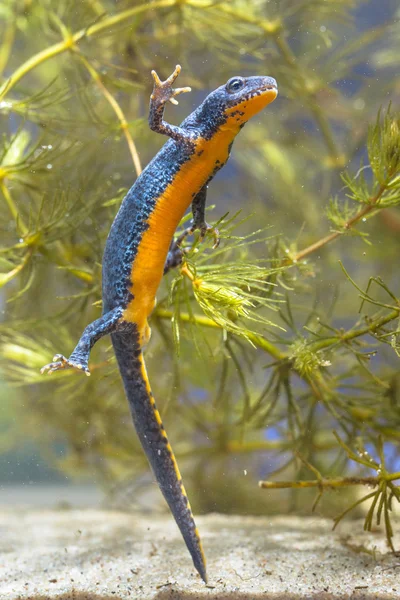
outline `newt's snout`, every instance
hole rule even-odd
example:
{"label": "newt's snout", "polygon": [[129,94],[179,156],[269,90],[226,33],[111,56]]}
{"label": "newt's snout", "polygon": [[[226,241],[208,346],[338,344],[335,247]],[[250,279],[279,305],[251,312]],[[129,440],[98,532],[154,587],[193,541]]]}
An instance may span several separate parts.
{"label": "newt's snout", "polygon": [[278,88],[277,83],[275,79],[271,77],[265,77],[264,79],[265,81],[264,86],[265,84],[265,88],[269,90],[274,89],[278,92]]}
{"label": "newt's snout", "polygon": [[278,93],[278,88],[277,83],[275,79],[271,77],[264,77],[259,79],[261,79],[260,86],[255,91],[255,95],[264,94],[268,97],[271,98],[270,101],[271,102],[277,97]]}

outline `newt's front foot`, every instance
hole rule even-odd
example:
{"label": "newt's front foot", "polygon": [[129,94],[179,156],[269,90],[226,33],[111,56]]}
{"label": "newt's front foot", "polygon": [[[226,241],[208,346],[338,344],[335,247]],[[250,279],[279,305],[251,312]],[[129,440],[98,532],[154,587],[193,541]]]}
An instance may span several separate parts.
{"label": "newt's front foot", "polygon": [[199,241],[202,242],[208,233],[212,234],[214,238],[214,242],[213,249],[219,248],[220,240],[220,234],[218,229],[210,225],[204,221],[203,223],[199,224],[194,223],[192,226],[185,230],[185,232],[178,238],[181,242],[186,237],[193,234],[197,229],[200,232]]}
{"label": "newt's front foot", "polygon": [[203,240],[208,233],[212,234],[214,238],[214,242],[213,249],[215,249],[219,246],[220,242],[220,237],[219,230],[216,228],[210,225],[206,222],[205,222],[200,225],[195,226],[194,224],[192,228],[191,229],[192,234],[197,228],[200,232],[200,241],[204,241]]}
{"label": "newt's front foot", "polygon": [[56,371],[64,369],[73,368],[85,372],[87,376],[90,376],[90,372],[87,364],[81,364],[72,360],[68,359],[60,354],[58,354],[53,357],[53,362],[50,363],[44,366],[40,371],[41,375],[45,373],[50,374]]}
{"label": "newt's front foot", "polygon": [[[176,256],[178,256],[178,252],[181,252],[180,260],[176,262],[173,266],[178,266],[182,262],[184,250],[181,249],[181,245],[185,239],[188,235],[193,235],[196,230],[200,231],[199,241],[202,242],[208,233],[212,234],[214,238],[214,242],[213,249],[219,248],[220,240],[220,235],[218,229],[210,225],[206,222],[202,223],[204,224],[198,225],[194,224],[190,227],[184,230],[184,232],[178,237],[174,243],[173,247],[169,253],[171,255],[170,262],[172,259],[172,253],[176,253]],[[168,270],[172,267],[169,266]]]}
{"label": "newt's front foot", "polygon": [[177,65],[173,73],[165,81],[161,81],[155,70],[150,71],[154,81],[154,87],[150,99],[158,105],[163,105],[168,101],[175,105],[179,103],[174,97],[192,90],[190,87],[177,88],[172,88],[172,85],[175,81],[181,71],[181,66]]}

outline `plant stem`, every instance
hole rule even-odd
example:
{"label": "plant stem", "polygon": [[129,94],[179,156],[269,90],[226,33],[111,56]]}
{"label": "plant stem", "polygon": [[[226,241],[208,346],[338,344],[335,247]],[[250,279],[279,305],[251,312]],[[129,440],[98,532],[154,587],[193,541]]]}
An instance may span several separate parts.
{"label": "plant stem", "polygon": [[35,68],[50,59],[66,51],[74,48],[83,39],[92,37],[109,29],[118,24],[122,23],[143,12],[157,8],[169,7],[177,4],[177,0],[155,0],[154,2],[150,2],[128,9],[117,14],[103,19],[93,25],[79,31],[64,40],[46,48],[30,58],[18,68],[0,88],[0,100],[27,74]]}
{"label": "plant stem", "polygon": [[270,481],[259,481],[259,487],[265,489],[308,488],[335,488],[356,485],[371,485],[375,486],[379,484],[380,478],[378,477],[367,477],[363,478],[355,477],[351,477],[347,478],[323,479],[304,481],[280,481],[276,482]]}
{"label": "plant stem", "polygon": [[[27,242],[32,250],[34,247],[45,256],[60,266],[71,266],[70,261],[65,258],[65,250],[62,243],[59,239],[52,250],[47,249],[45,245],[40,244],[36,245],[32,243]],[[28,229],[17,208],[9,190],[4,180],[0,178],[0,190],[4,197],[9,210],[19,228],[19,230],[22,236],[26,236],[28,233]],[[93,279],[86,273],[80,273],[79,269],[77,268],[73,275],[87,283],[91,283]],[[13,271],[12,278],[24,267],[27,262],[24,262],[22,267],[17,267]],[[55,252],[54,248],[58,251],[59,252]]]}
{"label": "plant stem", "polygon": [[8,188],[4,180],[2,178],[0,181],[0,189],[3,195],[9,210],[16,223],[18,223],[19,228],[22,234],[26,234],[28,230],[24,222],[21,217],[12,197]]}
{"label": "plant stem", "polygon": [[277,440],[265,441],[241,442],[241,441],[232,440],[227,442],[225,446],[226,451],[230,453],[250,453],[262,451],[279,450],[287,450],[292,448],[292,443],[288,441]]}
{"label": "plant stem", "polygon": [[[343,343],[373,332],[399,317],[400,313],[400,307],[391,312],[387,315],[359,329],[327,338],[315,342],[311,345],[312,351],[318,351],[339,343]],[[263,350],[276,359],[281,361],[288,359],[288,355],[282,352],[262,336],[250,332],[247,336],[256,347]],[[180,313],[179,319],[184,322],[191,322],[197,325],[221,330],[221,326],[210,318],[203,315],[193,315],[186,313]],[[153,313],[153,318],[171,319],[175,314],[170,310],[157,307]]]}
{"label": "plant stem", "polygon": [[349,331],[341,335],[333,336],[313,343],[309,346],[313,351],[317,351],[339,343],[344,343],[366,334],[374,332],[383,326],[399,317],[400,313],[400,307],[394,310],[387,315],[367,325],[363,328],[352,331]]}
{"label": "plant stem", "polygon": [[310,97],[311,100],[310,109],[317,123],[320,132],[328,149],[332,166],[341,168],[345,166],[346,162],[346,156],[340,153],[335,141],[328,119],[318,103],[317,102],[315,96]]}
{"label": "plant stem", "polygon": [[32,256],[34,248],[30,247],[27,251],[20,264],[13,269],[7,273],[0,273],[0,287],[4,286],[7,283],[16,277],[27,265]]}
{"label": "plant stem", "polygon": [[99,74],[82,54],[77,54],[83,63],[93,79],[96,83],[104,96],[111,106],[120,122],[121,128],[127,141],[128,147],[132,157],[137,176],[141,173],[142,169],[136,146],[129,131],[128,123],[120,106],[112,94],[108,90],[103,83]]}
{"label": "plant stem", "polygon": [[105,8],[99,0],[89,0],[89,4],[95,13],[99,16],[101,16],[105,14],[106,10]]}
{"label": "plant stem", "polygon": [[3,34],[3,38],[2,43],[0,50],[0,76],[2,76],[4,70],[7,65],[10,56],[14,41],[16,29],[15,21],[15,17],[8,22],[5,30]]}
{"label": "plant stem", "polygon": [[281,31],[274,37],[275,46],[276,45],[281,55],[287,64],[292,67],[297,67],[296,58],[290,47],[283,36]]}
{"label": "plant stem", "polygon": [[[181,312],[179,315],[179,319],[184,322],[192,322],[198,325],[210,328],[221,329],[220,325],[211,319],[203,315],[193,315],[186,313]],[[171,319],[173,318],[174,314],[171,310],[156,307],[152,314],[152,318]]]}
{"label": "plant stem", "polygon": [[346,222],[342,231],[333,232],[297,253],[292,257],[285,259],[284,264],[299,262],[307,256],[313,253],[332,241],[343,235],[344,232],[349,230],[368,214],[377,208],[376,206],[387,187],[387,184],[382,184],[375,195],[368,200],[366,204],[359,212]]}
{"label": "plant stem", "polygon": [[[284,360],[288,357],[275,346],[265,338],[253,332],[249,332],[246,336],[254,345],[254,346],[263,350],[273,357],[278,360]],[[191,322],[206,327],[210,327],[216,329],[221,329],[221,326],[211,319],[203,315],[193,315],[186,313],[179,313],[179,319],[184,322]],[[170,319],[175,315],[172,311],[157,307],[153,313],[153,317],[159,318]]]}

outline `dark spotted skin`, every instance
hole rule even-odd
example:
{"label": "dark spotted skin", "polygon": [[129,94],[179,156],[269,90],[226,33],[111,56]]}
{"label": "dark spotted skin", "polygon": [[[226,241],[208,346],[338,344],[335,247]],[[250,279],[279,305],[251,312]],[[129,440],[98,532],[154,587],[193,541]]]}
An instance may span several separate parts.
{"label": "dark spotted skin", "polygon": [[177,476],[172,450],[163,426],[155,416],[156,406],[143,378],[139,336],[134,324],[130,324],[124,332],[111,334],[111,338],[123,378],[125,392],[128,399],[134,424],[141,443],[144,449],[160,488],[181,531],[187,546],[191,553],[194,565],[205,581],[206,575],[202,554],[199,550],[199,543],[198,534],[185,490],[180,475]]}
{"label": "dark spotted skin", "polygon": [[132,266],[143,234],[149,227],[148,219],[153,211],[158,199],[168,185],[172,184],[175,176],[180,170],[184,163],[189,161],[194,151],[189,144],[176,144],[173,140],[169,140],[144,170],[133,186],[128,192],[112,225],[106,244],[103,259],[102,283],[103,297],[103,310],[104,314],[117,307],[126,307],[131,299],[130,280]]}
{"label": "dark spotted skin", "polygon": [[152,394],[144,363],[142,350],[150,335],[147,320],[154,306],[155,295],[163,273],[180,264],[183,255],[179,245],[173,242],[173,234],[186,209],[192,204],[193,226],[190,231],[198,228],[203,236],[209,229],[204,217],[208,183],[228,160],[234,139],[247,120],[275,99],[277,92],[276,81],[268,77],[234,78],[210,94],[201,105],[177,127],[163,121],[165,103],[187,89],[173,90],[172,84],[180,70],[177,66],[174,73],[163,83],[153,71],[155,84],[150,104],[149,124],[152,129],[170,138],[142,173],[127,194],[113,223],[106,244],[103,261],[103,316],[87,327],[69,359],[59,355],[41,371],[51,372],[68,367],[75,367],[89,374],[88,363],[91,346],[102,336],[110,333],[136,431],[163,494],[177,523],[192,557],[194,565],[205,582],[207,580],[204,554],[180,473]]}

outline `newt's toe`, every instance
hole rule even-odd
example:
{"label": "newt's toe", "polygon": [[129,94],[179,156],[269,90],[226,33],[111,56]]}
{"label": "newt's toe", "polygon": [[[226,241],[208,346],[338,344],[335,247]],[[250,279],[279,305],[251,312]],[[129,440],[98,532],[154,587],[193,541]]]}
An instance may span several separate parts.
{"label": "newt's toe", "polygon": [[164,81],[161,80],[155,70],[150,71],[154,82],[154,87],[151,96],[151,100],[159,102],[160,104],[164,104],[168,101],[177,106],[178,102],[175,97],[183,93],[191,92],[191,87],[176,88],[172,88],[172,85],[181,71],[181,66],[177,65],[173,73]]}
{"label": "newt's toe", "polygon": [[56,371],[65,369],[72,368],[82,371],[86,373],[86,375],[90,376],[90,372],[87,365],[78,363],[72,360],[67,359],[66,357],[60,354],[58,354],[53,357],[53,362],[50,363],[41,368],[40,373],[43,374],[46,372],[50,374]]}

